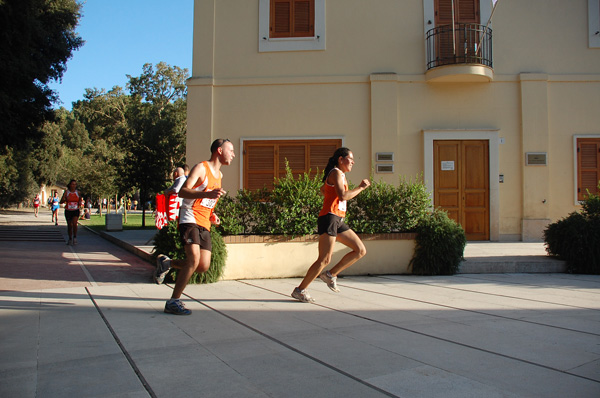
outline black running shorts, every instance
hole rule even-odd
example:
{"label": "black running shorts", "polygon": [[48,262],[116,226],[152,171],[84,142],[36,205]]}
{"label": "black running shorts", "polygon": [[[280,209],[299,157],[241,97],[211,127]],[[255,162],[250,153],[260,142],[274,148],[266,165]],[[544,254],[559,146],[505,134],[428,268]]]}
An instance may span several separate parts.
{"label": "black running shorts", "polygon": [[80,210],[65,210],[64,213],[67,223],[74,217],[79,218],[80,214]]}
{"label": "black running shorts", "polygon": [[180,236],[184,245],[196,244],[199,245],[202,250],[212,251],[212,245],[210,231],[203,227],[196,224],[188,223],[184,223],[179,225]]}
{"label": "black running shorts", "polygon": [[340,233],[350,230],[350,227],[344,222],[344,218],[338,216],[333,214],[329,214],[322,216],[318,217],[318,234],[321,235],[327,233],[328,235],[336,237]]}

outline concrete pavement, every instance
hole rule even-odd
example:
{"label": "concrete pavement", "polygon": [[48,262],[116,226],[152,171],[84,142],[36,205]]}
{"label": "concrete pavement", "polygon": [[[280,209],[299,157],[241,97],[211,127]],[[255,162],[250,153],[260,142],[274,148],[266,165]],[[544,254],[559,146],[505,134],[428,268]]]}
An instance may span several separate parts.
{"label": "concrete pavement", "polygon": [[[333,293],[318,279],[309,287],[317,304],[303,304],[288,297],[299,279],[226,281],[186,288],[186,304],[194,313],[190,316],[173,316],[161,312],[172,287],[150,283],[152,266],[92,233],[81,230],[78,246],[70,247],[59,241],[0,240],[0,392],[1,397],[396,397],[599,397],[600,389],[600,276],[554,274],[465,274],[441,277],[390,276],[339,278],[341,293]],[[36,230],[50,236],[55,227],[46,225],[27,214],[0,214],[0,231],[9,230],[8,236],[32,236]],[[146,246],[145,236],[137,235],[138,246]],[[66,234],[64,226],[58,226],[59,233]]]}

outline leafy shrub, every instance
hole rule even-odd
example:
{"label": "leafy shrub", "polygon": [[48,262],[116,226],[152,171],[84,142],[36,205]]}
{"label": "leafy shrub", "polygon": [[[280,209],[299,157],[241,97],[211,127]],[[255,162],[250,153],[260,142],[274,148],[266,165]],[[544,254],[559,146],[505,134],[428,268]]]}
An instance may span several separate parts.
{"label": "leafy shrub", "polygon": [[242,190],[238,191],[237,196],[233,197],[228,194],[220,199],[215,210],[221,219],[221,225],[218,227],[219,231],[225,235],[258,235],[268,233],[270,221],[269,205],[266,201],[269,194],[265,189],[256,191]]}
{"label": "leafy shrub", "polygon": [[239,190],[236,197],[226,196],[219,201],[216,210],[217,214],[222,215],[219,230],[226,235],[252,234],[261,235],[265,234],[300,235],[312,234],[316,233],[317,216],[322,204],[322,198],[319,193],[321,183],[318,174],[312,177],[307,173],[294,177],[290,168],[286,166],[286,175],[274,181],[274,187],[270,192],[265,189],[253,191],[245,190]]}
{"label": "leafy shrub", "polygon": [[[318,214],[321,208],[323,199],[320,193],[321,181],[320,172],[312,178],[308,173],[298,176],[294,176],[288,166],[285,176],[275,181],[273,191],[262,190],[254,191],[240,190],[236,197],[225,196],[218,203],[216,212],[221,215],[222,223],[219,230],[225,235],[248,234],[269,234],[298,235],[315,234]],[[373,182],[370,187],[348,202],[347,222],[357,233],[386,233],[411,231],[426,214],[430,205],[430,198],[423,183],[401,180],[397,187],[385,182]]]}
{"label": "leafy shrub", "polygon": [[348,203],[347,223],[356,233],[382,233],[405,232],[414,230],[420,220],[427,215],[430,204],[430,198],[424,184],[401,179],[397,187],[383,181],[373,181],[368,189],[362,192]]}
{"label": "leafy shrub", "polygon": [[546,244],[546,249],[549,254],[556,256],[567,263],[567,272],[587,274],[600,274],[600,199],[598,195],[587,195],[582,204],[582,212],[573,212],[569,216],[549,225],[544,232],[544,240]]}
{"label": "leafy shrub", "polygon": [[[226,246],[220,233],[214,227],[211,230],[212,250],[211,263],[209,270],[203,274],[194,273],[190,279],[189,284],[213,283],[219,280],[222,276],[226,261],[227,253]],[[173,259],[185,259],[185,253],[184,246],[181,241],[177,225],[177,221],[171,221],[157,233],[154,238],[154,249],[152,253],[153,259],[156,262],[156,257],[160,254],[164,254]],[[167,280],[172,282],[176,280],[177,270],[173,268],[167,277]]]}
{"label": "leafy shrub", "polygon": [[415,252],[409,264],[412,269],[412,273],[418,275],[452,275],[458,272],[463,256],[466,243],[466,237],[463,228],[453,220],[449,218],[446,212],[441,210],[437,210],[422,219],[416,229],[417,234]]}
{"label": "leafy shrub", "polygon": [[269,197],[270,205],[267,209],[271,210],[269,219],[272,223],[272,227],[270,233],[296,236],[316,233],[317,217],[322,205],[322,197],[320,193],[321,180],[319,172],[313,178],[307,173],[295,177],[292,173],[288,166],[286,169],[286,175],[275,181],[273,189]]}

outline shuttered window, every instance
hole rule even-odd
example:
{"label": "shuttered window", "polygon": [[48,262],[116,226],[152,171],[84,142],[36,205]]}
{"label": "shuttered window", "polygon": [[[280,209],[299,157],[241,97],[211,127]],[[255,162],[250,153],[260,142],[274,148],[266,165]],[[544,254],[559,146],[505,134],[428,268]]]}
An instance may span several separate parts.
{"label": "shuttered window", "polygon": [[[461,28],[462,24],[479,24],[479,0],[435,0],[435,21],[436,27],[446,26],[440,30],[436,44],[436,56],[438,65],[461,63],[467,62],[469,57],[477,56],[477,46],[480,39],[479,35],[473,34],[472,30]],[[454,1],[454,12],[455,32],[452,31],[452,5]]]}
{"label": "shuttered window", "polygon": [[281,140],[245,141],[243,146],[244,162],[244,169],[243,188],[253,190],[264,188],[272,189],[274,179],[285,175],[287,161],[291,170],[294,175],[300,175],[309,172],[312,177],[318,172],[320,173],[324,170],[329,158],[333,155],[334,151],[342,145],[341,139],[326,139],[322,140]]}
{"label": "shuttered window", "polygon": [[588,193],[598,194],[598,184],[600,180],[600,138],[577,138],[577,166],[578,170],[577,193],[578,200],[583,200]]}
{"label": "shuttered window", "polygon": [[435,8],[436,26],[452,24],[452,2],[454,1],[454,13],[455,23],[472,23],[479,24],[479,0],[439,0],[435,0]]}
{"label": "shuttered window", "polygon": [[297,37],[314,37],[314,30],[315,4],[314,0],[271,0],[270,5],[270,38]]}

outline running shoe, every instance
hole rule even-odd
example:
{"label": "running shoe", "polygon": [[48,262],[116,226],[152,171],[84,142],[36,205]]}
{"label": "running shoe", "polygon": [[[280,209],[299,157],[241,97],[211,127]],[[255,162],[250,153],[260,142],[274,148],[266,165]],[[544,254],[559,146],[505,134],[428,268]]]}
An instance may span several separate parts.
{"label": "running shoe", "polygon": [[176,300],[171,300],[167,301],[165,305],[164,312],[167,313],[178,315],[189,315],[193,312],[185,307],[183,303],[178,299],[174,299]]}
{"label": "running shoe", "polygon": [[340,291],[337,286],[337,278],[336,276],[332,276],[329,271],[325,271],[327,272],[324,272],[319,276],[321,280],[325,282],[330,289],[331,290],[335,292],[340,292]]}
{"label": "running shoe", "polygon": [[72,245],[72,240],[70,237],[67,243],[67,245]]}
{"label": "running shoe", "polygon": [[297,287],[296,287],[292,293],[291,296],[296,299],[302,302],[309,303],[314,303],[315,301],[306,290],[307,289],[301,290]]}
{"label": "running shoe", "polygon": [[157,257],[156,268],[154,274],[154,280],[156,284],[162,284],[166,276],[171,268],[171,259],[167,256],[162,254]]}
{"label": "running shoe", "polygon": [[73,239],[73,245],[77,245],[77,239],[75,236]]}

